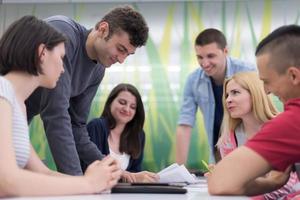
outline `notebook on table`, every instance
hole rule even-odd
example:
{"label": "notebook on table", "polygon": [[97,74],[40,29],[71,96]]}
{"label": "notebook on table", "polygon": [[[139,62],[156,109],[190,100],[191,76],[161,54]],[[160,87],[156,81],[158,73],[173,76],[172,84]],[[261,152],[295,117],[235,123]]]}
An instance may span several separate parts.
{"label": "notebook on table", "polygon": [[118,183],[116,186],[111,189],[111,193],[158,193],[163,194],[161,193],[168,194],[184,194],[188,191],[181,186],[173,185],[172,185],[165,183]]}

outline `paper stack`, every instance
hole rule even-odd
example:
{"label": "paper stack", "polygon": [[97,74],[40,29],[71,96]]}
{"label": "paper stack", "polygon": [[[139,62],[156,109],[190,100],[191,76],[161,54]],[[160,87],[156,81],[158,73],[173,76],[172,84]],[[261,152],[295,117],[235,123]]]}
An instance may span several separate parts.
{"label": "paper stack", "polygon": [[190,184],[194,183],[198,183],[200,181],[195,176],[190,173],[189,172],[184,165],[179,165],[176,163],[175,163],[160,171],[158,174],[160,178],[159,181],[161,183],[169,183],[184,182]]}

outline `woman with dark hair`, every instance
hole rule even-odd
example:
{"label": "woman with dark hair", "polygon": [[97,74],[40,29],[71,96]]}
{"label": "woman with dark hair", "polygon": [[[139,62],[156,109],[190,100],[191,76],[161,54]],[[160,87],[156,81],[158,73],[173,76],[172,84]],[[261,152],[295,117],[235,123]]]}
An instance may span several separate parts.
{"label": "woman with dark hair", "polygon": [[[157,181],[158,177],[155,173],[144,171],[141,172],[141,165],[143,158],[143,153],[145,142],[145,134],[143,130],[145,115],[143,104],[141,97],[137,89],[131,84],[122,83],[118,85],[111,91],[105,104],[103,112],[100,118],[92,120],[87,126],[90,138],[96,145],[102,153],[106,155],[108,154],[120,161],[122,171],[123,169],[122,179],[127,182],[153,182]],[[83,170],[85,170],[85,166],[83,166]]]}
{"label": "woman with dark hair", "polygon": [[108,157],[101,161],[96,161],[88,167],[84,176],[70,176],[53,171],[47,168],[39,158],[30,143],[29,134],[29,129],[27,123],[25,101],[34,90],[39,87],[44,87],[50,89],[54,88],[60,76],[64,71],[63,64],[63,60],[65,53],[65,44],[66,38],[60,33],[43,21],[33,16],[24,16],[9,26],[0,40],[0,131],[0,197],[15,196],[69,195],[72,194],[80,194],[97,193],[110,188],[115,185],[121,175],[121,171],[118,166],[114,158]]}

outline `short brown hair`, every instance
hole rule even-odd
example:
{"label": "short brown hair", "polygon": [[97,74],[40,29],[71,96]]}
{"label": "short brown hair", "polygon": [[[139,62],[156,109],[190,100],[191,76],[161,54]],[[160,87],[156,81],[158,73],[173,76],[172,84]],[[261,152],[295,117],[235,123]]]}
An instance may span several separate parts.
{"label": "short brown hair", "polygon": [[258,56],[266,53],[270,54],[270,60],[271,60],[270,64],[275,68],[278,73],[283,74],[289,66],[300,67],[300,26],[296,25],[285,25],[287,26],[282,26],[275,30],[262,40],[258,45],[256,49],[255,55]]}
{"label": "short brown hair", "polygon": [[220,49],[224,49],[227,45],[226,39],[224,35],[221,31],[218,30],[213,28],[208,28],[210,29],[205,29],[204,31],[200,32],[198,36],[196,37],[195,44],[197,46],[202,46],[207,45],[212,43],[216,43]]}
{"label": "short brown hair", "polygon": [[120,31],[124,31],[129,35],[129,39],[131,44],[136,47],[144,46],[145,45],[148,38],[148,35],[149,29],[143,17],[139,12],[135,11],[132,7],[128,6],[123,6],[125,7],[119,7],[115,8],[108,13],[96,24],[95,28],[98,29],[100,23],[103,22],[107,22],[109,25],[109,34],[106,39],[108,40],[114,33]]}

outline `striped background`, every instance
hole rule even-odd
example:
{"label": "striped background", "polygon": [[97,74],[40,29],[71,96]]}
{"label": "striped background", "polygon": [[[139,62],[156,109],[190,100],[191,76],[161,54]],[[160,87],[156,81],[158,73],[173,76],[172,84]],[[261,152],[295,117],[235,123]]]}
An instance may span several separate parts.
{"label": "striped background", "polygon": [[[183,87],[188,74],[198,67],[193,47],[195,37],[201,30],[211,27],[217,28],[224,32],[227,38],[231,56],[243,59],[255,63],[254,50],[258,42],[272,30],[284,24],[299,23],[299,15],[300,1],[294,0],[241,0],[239,1],[185,1],[173,3],[169,2],[144,2],[138,1],[138,3],[128,2],[144,15],[150,28],[150,37],[146,46],[137,50],[136,54],[128,58],[123,65],[115,65],[108,69],[105,77],[93,102],[89,119],[99,116],[108,93],[117,83],[128,82],[137,86],[141,93],[146,110],[146,119],[145,130],[147,139],[143,165],[146,170],[158,171],[175,160],[175,133],[176,125]],[[117,6],[121,2],[111,3],[48,3],[35,4],[31,3],[23,4],[0,4],[0,34],[14,20],[26,14],[32,14],[42,18],[57,14],[69,16],[90,28],[111,8]],[[208,160],[208,149],[205,131],[203,125],[201,113],[198,113],[197,125],[193,131],[188,167],[202,168],[201,159]],[[51,168],[55,168],[45,137],[42,124],[39,117],[35,118],[30,127],[32,143],[40,156]],[[282,108],[281,104],[274,98],[277,106]]]}

